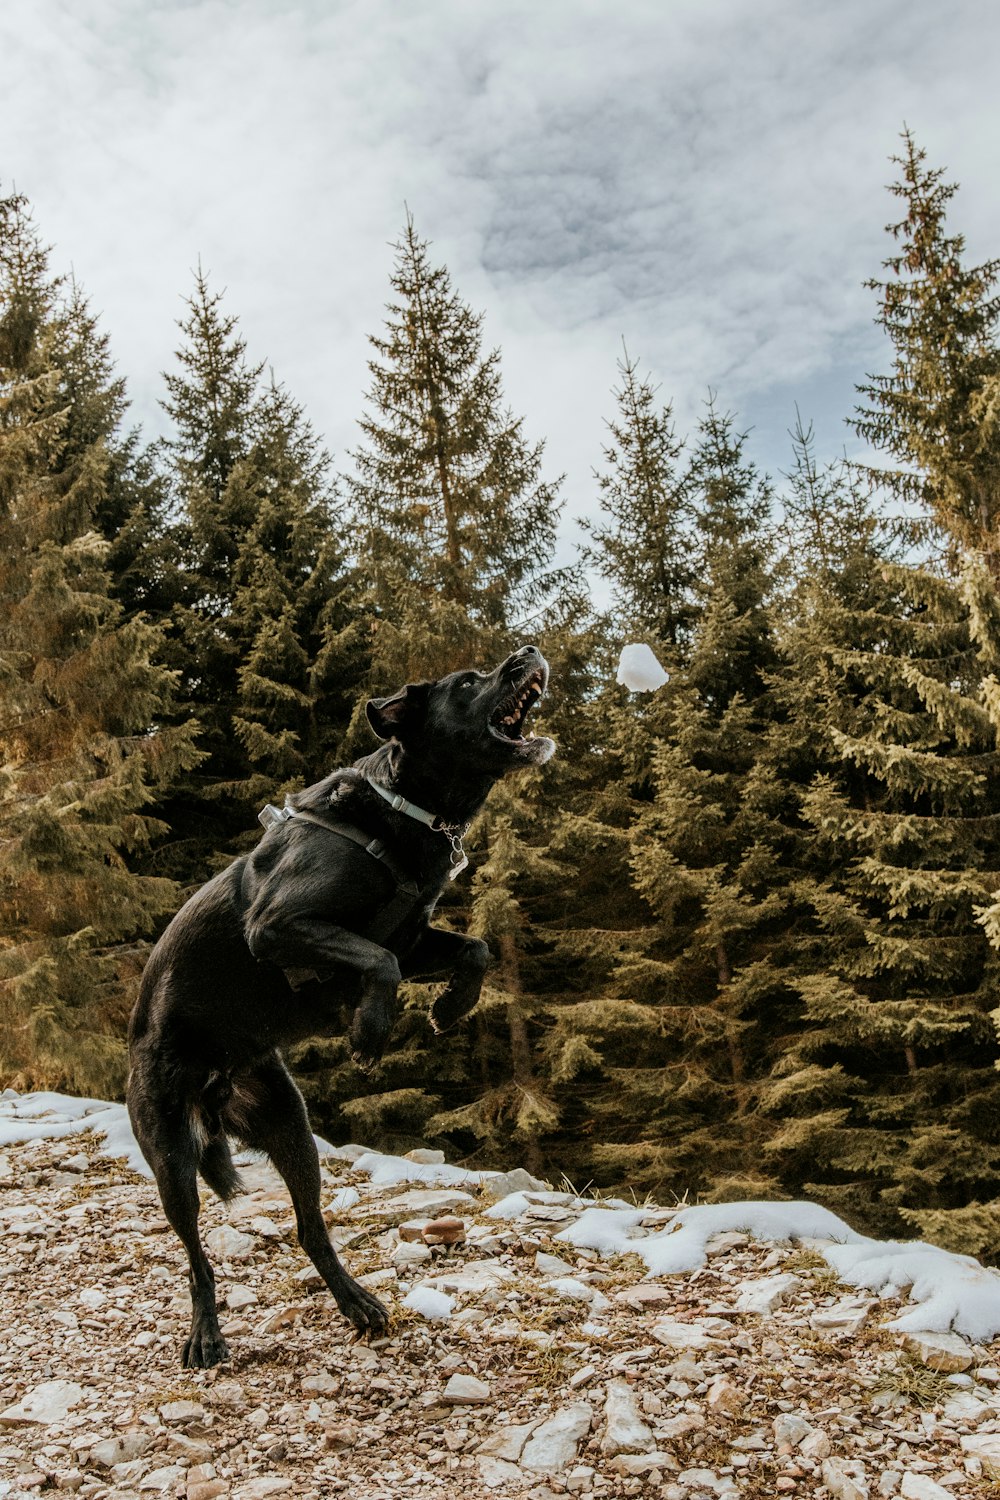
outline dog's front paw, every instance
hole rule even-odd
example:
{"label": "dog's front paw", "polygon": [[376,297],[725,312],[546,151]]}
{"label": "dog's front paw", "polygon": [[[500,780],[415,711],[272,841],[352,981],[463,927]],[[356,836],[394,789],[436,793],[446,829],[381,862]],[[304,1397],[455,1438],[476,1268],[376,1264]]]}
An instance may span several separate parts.
{"label": "dog's front paw", "polygon": [[334,1293],[340,1310],[354,1326],[362,1337],[380,1337],[388,1330],[390,1314],[379,1300],[350,1279],[343,1289]]}
{"label": "dog's front paw", "polygon": [[435,1033],[442,1034],[452,1029],[467,1015],[474,1009],[480,997],[480,986],[454,986],[449,984],[433,1002],[430,1013],[430,1023]]}
{"label": "dog's front paw", "polygon": [[230,1359],[230,1351],[217,1325],[214,1329],[195,1325],[189,1338],[184,1345],[182,1355],[182,1367],[186,1369],[207,1369]]}

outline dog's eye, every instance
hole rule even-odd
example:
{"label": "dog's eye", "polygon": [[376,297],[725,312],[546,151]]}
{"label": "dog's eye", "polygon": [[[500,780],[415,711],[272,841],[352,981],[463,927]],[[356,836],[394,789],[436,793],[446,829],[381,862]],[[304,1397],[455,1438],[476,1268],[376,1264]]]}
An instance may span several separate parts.
{"label": "dog's eye", "polygon": [[474,688],[477,684],[477,679],[474,677],[469,677],[462,681],[459,685],[461,689],[465,690]]}

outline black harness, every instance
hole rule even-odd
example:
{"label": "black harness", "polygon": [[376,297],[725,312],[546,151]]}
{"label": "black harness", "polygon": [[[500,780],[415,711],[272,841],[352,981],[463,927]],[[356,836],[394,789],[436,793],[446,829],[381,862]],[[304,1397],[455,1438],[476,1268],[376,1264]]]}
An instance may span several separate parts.
{"label": "black harness", "polygon": [[395,881],[395,890],[391,898],[375,915],[360,935],[383,946],[412,913],[420,900],[420,888],[380,838],[371,836],[349,823],[330,822],[314,813],[290,807],[279,808],[269,803],[258,816],[265,829],[294,820],[310,823],[338,837],[348,840],[364,850],[369,856],[381,862]]}

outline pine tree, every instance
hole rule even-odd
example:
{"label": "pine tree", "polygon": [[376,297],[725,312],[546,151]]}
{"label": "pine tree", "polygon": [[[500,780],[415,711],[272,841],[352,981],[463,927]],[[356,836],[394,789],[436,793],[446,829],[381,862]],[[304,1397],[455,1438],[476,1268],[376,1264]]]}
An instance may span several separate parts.
{"label": "pine tree", "polygon": [[330,461],[297,403],[274,379],[261,386],[262,365],[250,363],[235,317],[227,315],[199,269],[178,355],[180,370],[167,375],[166,409],[176,428],[166,448],[174,514],[160,597],[168,600],[172,658],[181,675],[181,698],[198,719],[208,757],[162,812],[175,833],[159,864],[187,880],[201,879],[255,834],[254,812],[259,804],[317,777],[335,764],[366,660],[365,641],[351,605],[349,568],[340,539],[339,499]]}
{"label": "pine tree", "polygon": [[621,625],[650,636],[655,649],[666,648],[672,657],[688,638],[695,610],[692,600],[696,575],[694,521],[687,470],[677,470],[684,447],[675,434],[670,404],[656,410],[656,392],[649,380],[638,377],[638,363],[626,353],[618,365],[621,385],[612,391],[618,407],[618,417],[607,423],[612,440],[604,446],[605,471],[595,471],[601,509],[607,519],[600,525],[583,522],[596,544],[587,551],[588,560],[612,583],[614,607]]}
{"label": "pine tree", "polygon": [[582,925],[565,940],[592,969],[591,993],[559,1011],[549,1044],[555,1076],[574,1079],[577,1095],[586,1099],[589,1119],[573,1121],[587,1141],[584,1169],[606,1184],[626,1182],[658,1192],[695,1190],[716,1196],[775,1190],[774,1179],[762,1171],[753,1112],[753,1085],[773,1054],[763,1023],[785,986],[772,952],[789,919],[781,812],[784,794],[770,758],[773,709],[769,680],[777,664],[771,613],[775,562],[771,488],[745,457],[745,440],[710,401],[683,483],[695,515],[697,609],[687,654],[668,684],[642,709],[632,702],[610,720],[622,743],[616,759],[623,783],[598,789],[588,819],[576,818],[563,833],[578,860],[581,845],[606,849],[604,860],[627,859],[631,901],[618,900],[615,923]]}
{"label": "pine tree", "polygon": [[899,249],[884,261],[887,279],[867,283],[879,296],[878,322],[891,340],[894,355],[891,373],[871,376],[860,389],[868,404],[858,410],[854,426],[860,435],[895,462],[895,469],[869,471],[873,484],[927,513],[940,530],[952,560],[962,548],[985,550],[995,578],[1000,577],[1000,490],[996,478],[1000,455],[1000,345],[998,341],[1000,258],[970,268],[963,262],[964,237],[947,231],[947,209],[958,188],[944,181],[943,171],[926,167],[926,154],[906,130],[901,155],[892,159],[901,171],[889,191],[903,203],[905,217],[887,227]]}
{"label": "pine tree", "polygon": [[124,1075],[124,1028],[144,937],[179,898],[173,882],[135,875],[128,863],[162,828],[146,811],[159,788],[197,759],[189,726],[156,727],[170,707],[172,678],[156,660],[163,644],[161,633],[140,619],[125,620],[106,568],[108,546],[96,527],[107,510],[109,458],[124,410],[124,394],[80,291],[53,278],[23,197],[0,200],[0,598],[0,734],[5,762],[0,787],[0,835],[5,855],[0,885],[0,1067],[23,1087],[45,1084],[98,1093],[121,1089]]}
{"label": "pine tree", "polygon": [[397,249],[384,333],[371,338],[369,409],[360,421],[363,442],[353,455],[355,471],[347,482],[361,525],[361,564],[369,592],[374,638],[373,680],[383,689],[415,676],[434,676],[499,649],[515,619],[540,607],[559,579],[550,566],[555,547],[558,484],[541,479],[543,444],[527,442],[522,423],[504,406],[499,350],[482,353],[482,315],[473,312],[453,288],[448,268],[431,264],[428,243],[419,238],[409,215]]}
{"label": "pine tree", "polygon": [[988,1038],[998,968],[975,918],[1000,857],[1000,760],[984,695],[983,664],[995,662],[999,637],[991,585],[985,575],[971,568],[959,586],[881,556],[871,541],[857,548],[850,571],[819,574],[803,597],[797,624],[789,639],[788,699],[819,745],[818,765],[801,798],[801,817],[809,833],[800,860],[799,895],[813,909],[789,965],[804,1013],[762,1098],[763,1112],[782,1122],[767,1147],[787,1190],[817,1195],[872,1233],[899,1233],[907,1221],[952,1247],[997,1253],[1000,1238],[973,1243],[966,1206],[995,1196],[1000,1168],[1000,1133],[995,1124],[1000,1091]]}
{"label": "pine tree", "polygon": [[[371,643],[370,692],[378,692],[473,664],[492,665],[516,645],[535,638],[552,661],[555,681],[587,678],[586,650],[580,647],[583,608],[577,579],[553,571],[558,485],[541,479],[542,444],[531,445],[503,402],[499,351],[482,353],[482,319],[455,292],[447,268],[435,265],[409,217],[396,251],[386,329],[372,340],[371,380],[349,489],[361,526],[360,562]],[[451,1148],[503,1157],[502,1136],[515,1129],[534,1161],[549,1118],[541,1090],[532,1095],[539,1024],[531,991],[533,938],[518,915],[518,902],[531,898],[522,885],[512,894],[515,872],[542,862],[512,834],[514,827],[536,847],[545,844],[545,815],[533,798],[533,786],[520,777],[513,809],[501,787],[468,837],[476,868],[445,895],[437,919],[488,935],[503,957],[472,1024],[441,1043],[428,1032],[426,988],[415,987],[377,1075],[369,1082],[347,1066],[340,1041],[308,1048],[299,1063],[318,1116],[335,1130],[359,1121],[380,1140],[415,1145],[429,1133]],[[359,752],[369,744],[360,699],[351,745]],[[523,612],[535,612],[530,635],[513,633]],[[561,601],[550,598],[556,583],[564,589]],[[538,1098],[537,1111],[526,1108],[528,1094]]]}

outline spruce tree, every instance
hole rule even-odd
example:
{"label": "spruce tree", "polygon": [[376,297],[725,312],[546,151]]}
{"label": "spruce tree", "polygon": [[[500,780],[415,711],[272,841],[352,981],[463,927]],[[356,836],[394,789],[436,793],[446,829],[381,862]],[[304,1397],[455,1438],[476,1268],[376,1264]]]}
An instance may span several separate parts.
{"label": "spruce tree", "polygon": [[586,557],[612,583],[614,607],[620,627],[640,631],[659,650],[675,655],[688,637],[694,613],[693,593],[696,575],[694,519],[688,471],[679,467],[684,444],[676,438],[670,404],[656,409],[656,391],[649,379],[638,376],[638,362],[626,353],[618,365],[620,384],[613,390],[618,416],[607,423],[611,439],[603,448],[606,469],[595,472],[604,520],[600,525],[583,522],[594,541]]}
{"label": "spruce tree", "polygon": [[156,659],[163,646],[162,634],[138,617],[127,620],[112,591],[100,521],[107,516],[109,461],[124,410],[124,394],[82,295],[53,277],[23,197],[0,200],[0,598],[0,729],[4,766],[0,787],[0,836],[6,852],[0,884],[0,1067],[18,1086],[64,1086],[85,1093],[114,1093],[124,1080],[124,1030],[145,937],[179,899],[173,882],[133,874],[129,863],[163,829],[147,812],[158,790],[198,759],[189,726],[157,727],[170,712],[172,677]]}
{"label": "spruce tree", "polygon": [[858,433],[895,463],[895,468],[870,470],[871,483],[928,516],[938,528],[952,562],[962,548],[984,550],[995,579],[1000,577],[1000,488],[995,480],[1000,459],[1000,345],[998,341],[1000,258],[970,268],[964,263],[964,236],[948,232],[947,211],[958,186],[945,182],[943,170],[927,168],[925,153],[906,130],[901,155],[893,158],[901,176],[888,190],[903,203],[904,217],[886,227],[898,247],[884,262],[887,279],[867,283],[878,294],[878,321],[894,347],[891,372],[872,375],[860,389],[868,404],[858,409],[854,425]]}
{"label": "spruce tree", "polygon": [[181,700],[199,722],[207,758],[162,811],[174,831],[170,846],[159,854],[160,865],[188,881],[201,879],[254,836],[257,806],[324,773],[335,762],[366,659],[363,631],[351,606],[349,569],[339,537],[342,530],[333,466],[299,406],[275,380],[262,384],[262,365],[250,363],[238,325],[199,269],[178,352],[179,370],[168,374],[165,408],[175,427],[165,450],[173,514],[161,596],[168,601],[172,659],[181,674]]}

